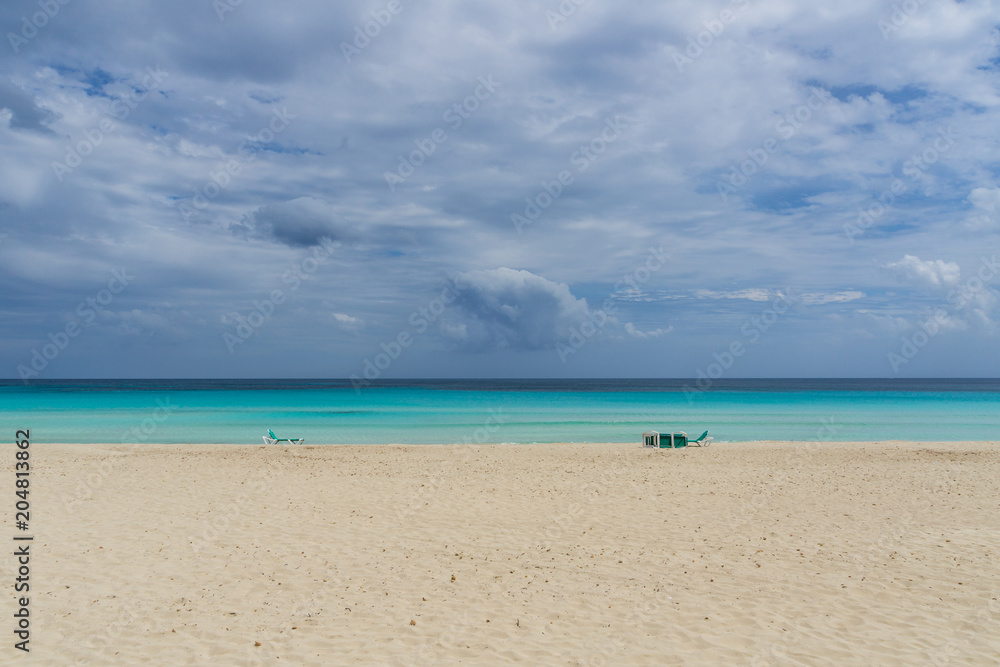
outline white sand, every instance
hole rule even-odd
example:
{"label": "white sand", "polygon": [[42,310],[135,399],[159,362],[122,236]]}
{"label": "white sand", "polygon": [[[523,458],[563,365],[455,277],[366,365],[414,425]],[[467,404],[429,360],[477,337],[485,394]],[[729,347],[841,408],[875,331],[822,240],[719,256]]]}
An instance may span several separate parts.
{"label": "white sand", "polygon": [[[763,443],[653,451],[634,445],[422,446],[321,447],[32,445],[32,653],[22,664],[68,665],[398,664],[717,665],[997,665],[1000,659],[1000,443]],[[3,558],[3,585],[8,592],[0,664],[13,657],[13,558]],[[2,517],[4,540],[14,534],[12,490]]]}

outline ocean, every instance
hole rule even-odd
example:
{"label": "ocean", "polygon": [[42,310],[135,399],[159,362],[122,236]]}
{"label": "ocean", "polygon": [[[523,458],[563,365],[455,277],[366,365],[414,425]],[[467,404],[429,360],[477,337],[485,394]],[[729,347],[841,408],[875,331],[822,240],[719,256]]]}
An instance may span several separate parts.
{"label": "ocean", "polygon": [[943,441],[1000,440],[1000,379],[869,380],[717,380],[704,392],[689,380],[614,380],[385,380],[356,392],[347,380],[55,380],[34,382],[0,381],[0,421],[12,435],[18,429],[30,429],[33,442],[118,443],[191,443],[260,444],[269,427],[280,437],[303,437],[307,444],[617,442],[640,442],[643,430],[684,431],[694,438],[707,429],[719,442],[769,439],[815,441],[885,440]]}

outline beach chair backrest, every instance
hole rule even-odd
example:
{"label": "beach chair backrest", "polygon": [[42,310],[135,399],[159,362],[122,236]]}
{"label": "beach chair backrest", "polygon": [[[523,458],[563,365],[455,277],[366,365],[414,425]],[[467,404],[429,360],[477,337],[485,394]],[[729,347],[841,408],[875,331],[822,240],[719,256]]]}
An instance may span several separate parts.
{"label": "beach chair backrest", "polygon": [[269,429],[268,432],[271,438],[277,440],[277,438],[273,431],[274,430]]}
{"label": "beach chair backrest", "polygon": [[700,441],[704,439],[708,436],[709,431],[707,429],[702,435],[698,437],[696,441]]}

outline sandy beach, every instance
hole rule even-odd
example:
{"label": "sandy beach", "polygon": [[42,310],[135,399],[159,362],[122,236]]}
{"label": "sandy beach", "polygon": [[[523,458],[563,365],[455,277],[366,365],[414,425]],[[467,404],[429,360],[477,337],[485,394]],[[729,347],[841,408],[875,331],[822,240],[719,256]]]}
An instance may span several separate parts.
{"label": "sandy beach", "polygon": [[[492,446],[328,446],[62,445],[32,444],[31,656],[14,650],[9,628],[2,655],[37,665],[339,665],[490,665],[508,663],[568,665],[994,665],[1000,662],[1000,443],[716,443],[709,448],[666,451],[619,444]],[[15,561],[3,559],[7,625],[13,627]],[[4,535],[13,536],[13,495],[3,517]],[[6,457],[7,480],[13,480],[13,455]]]}

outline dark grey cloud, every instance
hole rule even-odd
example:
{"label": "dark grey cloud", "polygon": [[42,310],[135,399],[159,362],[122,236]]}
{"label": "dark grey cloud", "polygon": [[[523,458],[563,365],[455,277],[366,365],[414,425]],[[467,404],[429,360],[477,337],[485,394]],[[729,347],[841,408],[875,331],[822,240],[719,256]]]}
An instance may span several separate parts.
{"label": "dark grey cloud", "polygon": [[552,349],[569,338],[573,329],[593,319],[586,300],[575,297],[566,284],[557,283],[527,271],[502,268],[461,273],[454,278],[459,291],[449,316],[442,324],[441,331],[446,338],[462,348],[482,351],[503,349],[526,350]]}
{"label": "dark grey cloud", "polygon": [[308,197],[303,197],[286,202],[262,206],[250,214],[244,222],[233,225],[234,232],[272,240],[293,247],[306,247],[316,245],[327,239],[335,241],[354,240],[358,234],[350,226],[338,220],[331,206],[325,201]]}

